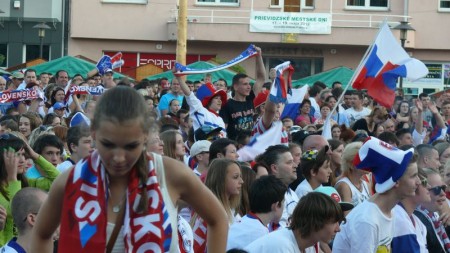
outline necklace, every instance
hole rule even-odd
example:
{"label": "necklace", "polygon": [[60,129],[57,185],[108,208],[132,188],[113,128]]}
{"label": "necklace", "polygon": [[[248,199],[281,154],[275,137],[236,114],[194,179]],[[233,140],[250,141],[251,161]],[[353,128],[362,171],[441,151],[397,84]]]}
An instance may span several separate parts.
{"label": "necklace", "polygon": [[[114,213],[118,213],[120,210],[126,197],[126,191],[123,195],[123,196],[119,202],[115,205],[113,204],[111,200],[112,208],[112,210]],[[109,198],[111,195],[111,198],[112,199],[112,195],[111,192],[109,185],[109,175],[106,176],[107,180],[108,196],[107,195],[108,202],[110,198]]]}

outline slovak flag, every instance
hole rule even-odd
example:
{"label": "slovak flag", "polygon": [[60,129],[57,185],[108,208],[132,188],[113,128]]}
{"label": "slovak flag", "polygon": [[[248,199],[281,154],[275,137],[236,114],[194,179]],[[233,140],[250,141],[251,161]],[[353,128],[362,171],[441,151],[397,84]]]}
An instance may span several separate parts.
{"label": "slovak flag", "polygon": [[299,108],[305,96],[308,91],[308,85],[305,85],[300,88],[296,89],[292,89],[292,94],[288,94],[287,97],[287,102],[282,113],[280,118],[283,119],[287,117],[288,117],[295,121],[295,120],[299,113]]}
{"label": "slovak flag", "polygon": [[381,28],[375,41],[366,57],[363,60],[355,74],[356,77],[352,85],[355,90],[367,89],[368,95],[381,105],[389,108],[393,105],[395,97],[396,82],[399,77],[405,77],[412,81],[422,78],[428,74],[428,70],[424,63],[416,59],[410,57],[397,41],[386,22]]}

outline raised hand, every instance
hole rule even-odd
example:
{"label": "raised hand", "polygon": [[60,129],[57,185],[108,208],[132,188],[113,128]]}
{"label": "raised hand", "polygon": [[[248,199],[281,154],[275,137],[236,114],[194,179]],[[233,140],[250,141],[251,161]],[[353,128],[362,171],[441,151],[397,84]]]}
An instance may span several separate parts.
{"label": "raised hand", "polygon": [[13,148],[9,147],[3,150],[3,156],[6,172],[7,170],[7,175],[8,181],[16,181],[17,179],[17,170],[18,166],[19,158],[16,154],[15,150]]}

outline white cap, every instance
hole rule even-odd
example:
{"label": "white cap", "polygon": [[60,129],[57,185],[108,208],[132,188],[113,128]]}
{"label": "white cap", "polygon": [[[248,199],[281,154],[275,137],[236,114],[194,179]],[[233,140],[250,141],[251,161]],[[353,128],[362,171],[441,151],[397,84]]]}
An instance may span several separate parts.
{"label": "white cap", "polygon": [[202,152],[209,152],[209,149],[211,145],[211,142],[206,140],[199,140],[201,141],[196,141],[192,146],[190,150],[190,156],[193,157],[196,155],[200,154]]}

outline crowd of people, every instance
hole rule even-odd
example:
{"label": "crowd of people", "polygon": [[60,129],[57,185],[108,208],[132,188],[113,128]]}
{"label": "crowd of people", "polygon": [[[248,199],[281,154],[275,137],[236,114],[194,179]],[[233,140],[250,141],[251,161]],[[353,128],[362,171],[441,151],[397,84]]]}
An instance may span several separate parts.
{"label": "crowd of people", "polygon": [[[446,188],[450,180],[450,146],[446,129],[450,122],[450,96],[446,93],[434,99],[424,93],[408,100],[399,89],[392,108],[381,107],[363,91],[349,90],[336,80],[330,88],[321,82],[312,83],[293,117],[284,112],[285,104],[273,102],[268,95],[276,75],[274,70],[266,73],[261,50],[256,48],[258,53],[255,57],[256,75],[254,82],[244,73],[236,74],[229,85],[225,79],[212,80],[210,73],[193,83],[174,72],[173,79],[143,80],[137,83],[126,79],[114,80],[112,70],[107,70],[100,76],[95,69],[86,75],[69,76],[67,69],[54,73],[38,73],[31,69],[0,78],[0,93],[9,93],[25,89],[37,90],[42,96],[27,99],[4,101],[0,105],[0,235],[1,252],[175,252],[327,252],[450,252],[450,189]],[[72,93],[67,89],[74,86],[99,87],[105,88],[102,94],[92,92]],[[271,129],[281,132],[268,143],[256,142]],[[242,156],[240,151],[251,145],[259,145],[263,152]],[[331,124],[331,137],[324,136],[327,118]]]}

